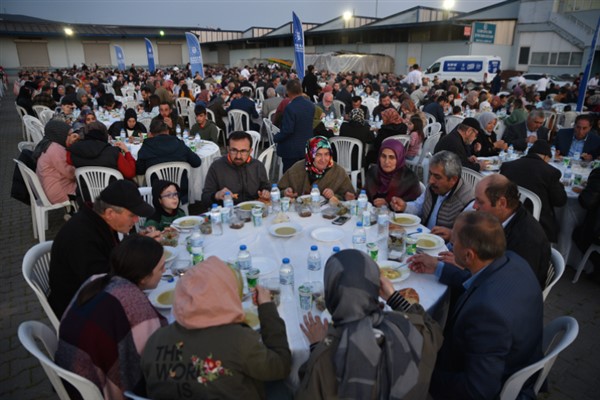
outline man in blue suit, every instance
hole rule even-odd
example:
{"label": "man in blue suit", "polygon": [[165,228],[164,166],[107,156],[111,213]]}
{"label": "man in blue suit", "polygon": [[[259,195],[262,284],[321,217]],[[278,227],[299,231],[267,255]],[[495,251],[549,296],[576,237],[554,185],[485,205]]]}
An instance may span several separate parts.
{"label": "man in blue suit", "polygon": [[[498,396],[505,381],[516,371],[540,359],[543,327],[543,301],[540,287],[534,274],[524,259],[509,250],[505,252],[506,242],[502,226],[496,217],[483,211],[462,213],[456,220],[452,235],[453,250],[456,263],[467,270],[469,274],[457,267],[445,264],[441,272],[440,282],[463,290],[450,314],[446,327],[444,343],[440,351],[431,381],[430,392],[434,399],[492,399]],[[422,264],[417,257],[411,259],[411,268],[418,272],[433,272],[429,266]],[[534,398],[532,388],[527,385],[522,392]]]}
{"label": "man in blue suit", "polygon": [[595,132],[591,132],[594,120],[593,116],[589,114],[582,114],[576,117],[574,128],[562,129],[558,132],[555,141],[555,146],[558,154],[564,156],[573,157],[575,153],[579,153],[583,160],[588,161],[600,157],[600,137]]}

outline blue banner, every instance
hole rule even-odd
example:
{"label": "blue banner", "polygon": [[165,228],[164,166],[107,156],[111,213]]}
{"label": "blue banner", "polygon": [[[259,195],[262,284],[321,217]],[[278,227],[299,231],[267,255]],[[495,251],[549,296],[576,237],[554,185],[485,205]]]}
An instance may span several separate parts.
{"label": "blue banner", "polygon": [[295,68],[300,81],[304,80],[305,67],[304,69],[305,61],[304,40],[303,27],[301,21],[293,11],[293,37],[295,60]]}
{"label": "blue banner", "polygon": [[146,38],[145,39],[145,43],[148,62],[148,68],[151,73],[155,73],[155,65],[154,52],[152,44],[150,40]]}
{"label": "blue banner", "polygon": [[204,77],[203,68],[203,64],[202,55],[199,42],[197,36],[190,32],[186,32],[186,39],[188,47],[191,69],[192,77],[194,77],[197,71],[203,79]]}
{"label": "blue banner", "polygon": [[592,65],[595,52],[597,39],[600,28],[600,17],[598,20],[596,28],[589,52],[588,62],[587,63],[584,74],[579,84],[579,89],[576,112],[582,112],[588,82],[591,72]]}
{"label": "blue banner", "polygon": [[118,69],[122,71],[126,70],[125,69],[125,61],[124,54],[122,48],[118,45],[114,45],[115,50],[116,54]]}

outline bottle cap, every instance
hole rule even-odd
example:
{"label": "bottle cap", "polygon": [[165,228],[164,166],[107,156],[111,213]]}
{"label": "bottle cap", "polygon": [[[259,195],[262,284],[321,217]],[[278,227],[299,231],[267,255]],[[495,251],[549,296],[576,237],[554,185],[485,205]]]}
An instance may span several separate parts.
{"label": "bottle cap", "polygon": [[283,258],[282,263],[284,264],[288,264],[290,262],[289,258]]}
{"label": "bottle cap", "polygon": [[316,251],[318,250],[318,246],[314,245],[311,246],[311,251]]}
{"label": "bottle cap", "polygon": [[242,251],[247,249],[247,246],[243,244],[239,247],[241,251],[242,249]]}
{"label": "bottle cap", "polygon": [[333,247],[333,252],[337,253],[338,251],[339,253],[340,249],[338,246],[334,246],[336,247]]}
{"label": "bottle cap", "polygon": [[226,194],[224,195],[230,195],[232,194],[228,191],[224,193]]}
{"label": "bottle cap", "polygon": [[356,225],[358,227],[362,227],[363,225],[362,221],[358,221]]}

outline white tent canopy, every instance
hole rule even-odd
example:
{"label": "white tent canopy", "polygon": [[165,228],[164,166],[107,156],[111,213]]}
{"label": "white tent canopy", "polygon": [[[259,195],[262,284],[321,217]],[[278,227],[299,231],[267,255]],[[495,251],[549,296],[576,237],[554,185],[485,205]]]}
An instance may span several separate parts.
{"label": "white tent canopy", "polygon": [[391,57],[386,55],[376,54],[348,53],[342,52],[330,52],[319,54],[305,54],[305,66],[314,65],[316,70],[326,70],[330,72],[337,73],[342,72],[342,73],[354,71],[358,73],[366,73],[374,75],[381,73],[390,73],[394,71],[395,65],[395,60]]}

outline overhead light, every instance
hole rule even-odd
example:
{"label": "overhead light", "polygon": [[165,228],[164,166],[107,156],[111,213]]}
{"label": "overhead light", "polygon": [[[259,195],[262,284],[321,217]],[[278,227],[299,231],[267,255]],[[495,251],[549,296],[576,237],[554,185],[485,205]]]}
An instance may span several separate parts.
{"label": "overhead light", "polygon": [[163,30],[160,30],[159,32],[160,36],[164,36],[165,34]]}
{"label": "overhead light", "polygon": [[352,12],[350,11],[345,11],[343,14],[343,18],[345,21],[349,21],[352,17]]}
{"label": "overhead light", "polygon": [[454,8],[455,4],[455,0],[444,0],[443,3],[443,8],[447,10],[450,10]]}
{"label": "overhead light", "polygon": [[66,27],[65,26],[64,31],[67,36],[72,36],[74,33],[73,29],[69,28],[70,27]]}

